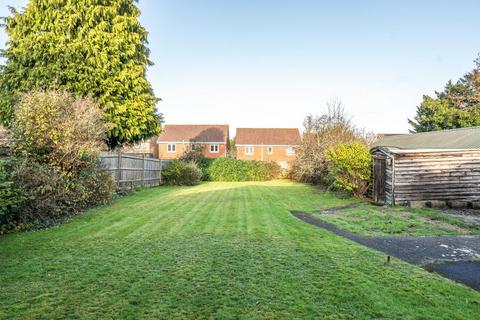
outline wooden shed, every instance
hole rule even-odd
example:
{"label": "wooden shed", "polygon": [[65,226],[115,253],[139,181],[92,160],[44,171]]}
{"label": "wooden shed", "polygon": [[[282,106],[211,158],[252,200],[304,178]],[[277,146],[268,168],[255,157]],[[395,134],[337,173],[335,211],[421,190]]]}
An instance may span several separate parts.
{"label": "wooden shed", "polygon": [[480,203],[480,127],[467,128],[384,137],[376,142],[371,150],[373,157],[373,182],[372,195],[374,202],[378,204],[397,205],[428,206],[439,207],[448,205],[456,207],[471,206],[478,207]]}

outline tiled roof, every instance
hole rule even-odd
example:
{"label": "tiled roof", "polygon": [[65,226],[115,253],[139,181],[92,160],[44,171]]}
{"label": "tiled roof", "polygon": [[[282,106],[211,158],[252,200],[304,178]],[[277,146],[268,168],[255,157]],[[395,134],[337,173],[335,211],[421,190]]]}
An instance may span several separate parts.
{"label": "tiled roof", "polygon": [[206,143],[211,142],[222,142],[227,143],[229,126],[227,125],[165,125],[162,132],[158,138],[158,142],[202,142]]}
{"label": "tiled roof", "polygon": [[301,141],[299,130],[296,128],[238,128],[236,131],[236,145],[299,145]]}
{"label": "tiled roof", "polygon": [[403,149],[455,149],[459,150],[468,149],[480,149],[480,127],[468,127],[470,128],[465,128],[428,132],[402,135],[386,136],[380,139],[373,144],[373,148],[384,147]]}

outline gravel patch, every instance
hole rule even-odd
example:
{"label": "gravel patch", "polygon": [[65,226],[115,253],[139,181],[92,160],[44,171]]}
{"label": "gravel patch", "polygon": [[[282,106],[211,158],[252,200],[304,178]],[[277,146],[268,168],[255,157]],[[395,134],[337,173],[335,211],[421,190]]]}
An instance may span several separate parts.
{"label": "gravel patch", "polygon": [[439,211],[451,217],[462,220],[465,222],[473,224],[480,225],[480,210],[472,209],[440,209]]}

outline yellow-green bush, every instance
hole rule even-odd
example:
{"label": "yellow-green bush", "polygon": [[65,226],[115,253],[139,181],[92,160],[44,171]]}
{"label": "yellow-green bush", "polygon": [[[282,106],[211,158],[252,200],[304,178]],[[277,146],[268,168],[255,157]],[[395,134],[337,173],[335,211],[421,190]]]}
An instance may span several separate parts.
{"label": "yellow-green bush", "polygon": [[368,148],[362,143],[352,143],[340,144],[327,150],[328,170],[328,174],[331,181],[331,187],[334,189],[350,192],[353,197],[360,197],[366,194],[371,177],[371,169],[372,159]]}

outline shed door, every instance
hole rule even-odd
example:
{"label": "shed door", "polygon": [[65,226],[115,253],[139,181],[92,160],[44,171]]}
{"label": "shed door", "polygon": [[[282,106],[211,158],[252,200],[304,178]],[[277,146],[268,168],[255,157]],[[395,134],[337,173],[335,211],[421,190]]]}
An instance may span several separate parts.
{"label": "shed door", "polygon": [[374,157],[373,174],[373,181],[374,179],[373,188],[373,199],[375,203],[380,204],[385,204],[386,200],[386,158],[380,158]]}

